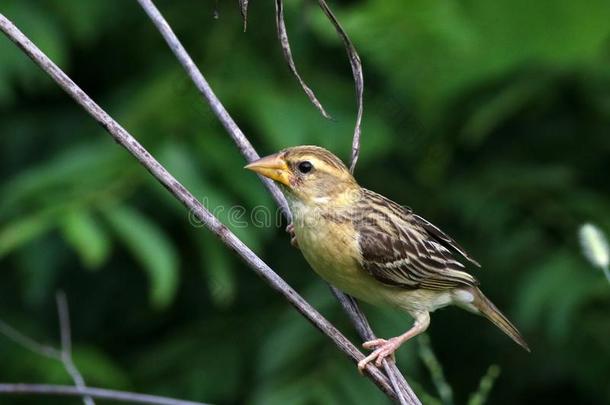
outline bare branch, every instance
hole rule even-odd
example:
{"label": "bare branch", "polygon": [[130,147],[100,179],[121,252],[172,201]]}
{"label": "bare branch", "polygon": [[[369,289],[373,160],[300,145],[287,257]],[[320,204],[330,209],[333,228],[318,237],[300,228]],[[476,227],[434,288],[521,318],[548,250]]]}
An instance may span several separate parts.
{"label": "bare branch", "polygon": [[[141,144],[113,119],[82,90],[56,65],[2,14],[0,14],[0,29],[17,45],[86,111],[108,131],[115,141],[121,145],[139,161],[142,165],[210,230],[224,243],[237,254],[264,280],[279,293],[317,328],[329,337],[339,349],[351,358],[354,363],[364,358],[363,354],[338,330],[320,314],[224,225],[209,211],[150,154]],[[397,398],[386,376],[378,368],[368,365],[366,371],[369,378],[385,393],[393,399]],[[149,0],[139,0],[140,4],[149,7],[154,7]],[[215,111],[220,109],[217,104]]]}
{"label": "bare branch", "polygon": [[333,119],[326,111],[309,86],[303,80],[297,70],[292,54],[289,41],[284,19],[284,11],[283,0],[275,0],[276,14],[276,18],[277,34],[280,42],[284,57],[291,71],[299,83],[312,104],[316,107],[323,116],[328,119]]}
{"label": "bare branch", "polygon": [[29,337],[23,334],[0,319],[0,333],[19,345],[32,352],[44,357],[56,360],[61,361],[61,352],[54,348],[40,343]]}
{"label": "bare branch", "polygon": [[[71,327],[70,324],[69,309],[65,293],[62,290],[56,293],[56,299],[58,314],[60,329],[61,351],[61,360],[67,372],[71,377],[74,382],[76,387],[82,392],[86,387],[86,385],[83,377],[74,363],[72,357]],[[83,403],[86,405],[95,405],[95,403],[90,396],[83,396]]]}
{"label": "bare branch", "polygon": [[141,404],[160,405],[208,405],[204,403],[170,398],[130,392],[88,387],[82,389],[72,386],[33,384],[0,384],[0,394],[17,395],[41,395],[64,396],[79,396],[86,395],[97,399],[118,401]]}
{"label": "bare branch", "polygon": [[[352,322],[354,324],[359,335],[363,341],[368,341],[377,339],[366,317],[359,307],[355,298],[341,292],[337,289],[331,286],[331,291],[339,301]],[[420,404],[420,401],[394,362],[384,359],[383,362],[384,369],[397,395],[399,403],[404,404]]]}
{"label": "bare branch", "polygon": [[325,0],[318,0],[319,5],[334,27],[344,43],[350,62],[352,70],[356,92],[357,110],[357,115],[353,138],[350,165],[350,169],[353,174],[359,156],[360,148],[361,123],[363,114],[363,93],[364,89],[363,78],[363,74],[361,60],[354,46],[349,37],[327,4]]}
{"label": "bare branch", "polygon": [[[50,346],[44,345],[25,335],[4,322],[0,319],[0,333],[12,340],[17,344],[32,352],[44,357],[61,362],[68,374],[70,375],[78,389],[86,388],[84,380],[82,376],[72,361],[71,350],[71,338],[69,316],[67,302],[64,292],[59,292],[56,294],[59,319],[62,350],[58,350]],[[82,398],[85,405],[95,405],[94,401],[88,395]]]}

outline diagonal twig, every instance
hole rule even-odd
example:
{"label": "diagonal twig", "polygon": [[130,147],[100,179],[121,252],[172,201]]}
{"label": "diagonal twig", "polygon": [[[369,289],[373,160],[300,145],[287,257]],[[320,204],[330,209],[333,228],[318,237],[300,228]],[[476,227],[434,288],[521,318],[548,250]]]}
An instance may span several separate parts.
{"label": "diagonal twig", "polygon": [[[357,303],[356,299],[348,295],[342,293],[337,289],[331,286],[331,290],[344,307],[345,311],[354,325],[360,337],[364,341],[368,341],[377,339],[367,319]],[[397,395],[398,401],[402,404],[421,404],[418,398],[394,362],[384,359],[383,364],[384,369]],[[341,297],[336,294],[342,294]]]}
{"label": "diagonal twig", "polygon": [[[206,101],[211,105],[214,112],[247,160],[251,161],[253,156],[259,157],[249,141],[237,126],[211,88],[200,71],[167,22],[151,0],[137,0],[161,34],[174,54]],[[355,326],[363,340],[372,340],[374,336],[366,318],[359,309],[355,301],[334,287],[330,286],[332,291]],[[391,374],[396,396],[402,403],[415,404],[420,404],[420,402],[394,363],[383,365],[387,373]],[[265,186],[269,189],[276,202],[290,221],[291,217],[283,195],[275,183],[271,182],[265,182]],[[360,139],[358,130],[354,137],[352,149],[357,152],[352,154],[351,165],[354,168],[358,157]],[[357,68],[362,76],[361,68],[358,63]],[[360,89],[362,86],[362,80],[360,80]],[[355,58],[360,61],[356,53]],[[360,116],[362,108],[360,104]],[[367,330],[367,333],[360,333]],[[360,90],[360,99],[362,94]]]}
{"label": "diagonal twig", "polygon": [[[363,354],[337,329],[296,292],[231,231],[224,225],[208,210],[176,179],[130,134],[98,105],[35,45],[10,21],[0,13],[0,30],[19,47],[89,114],[108,131],[112,138],[131,154],[178,200],[188,209],[211,231],[226,245],[238,255],[265,281],[285,298],[298,311],[317,328],[331,339],[339,349],[355,363],[364,358]],[[365,374],[387,395],[393,399],[397,398],[386,376],[376,367],[368,364]]]}
{"label": "diagonal twig", "polygon": [[315,95],[313,91],[303,80],[297,70],[292,54],[285,24],[283,0],[275,0],[276,16],[276,21],[277,33],[284,57],[291,71],[297,80],[310,101],[326,119],[333,119],[326,111]]}
{"label": "diagonal twig", "polygon": [[[205,78],[179,40],[165,19],[156,7],[151,0],[138,0],[138,2],[147,14],[161,34],[174,54],[189,76],[202,96],[203,97],[236,145],[240,152],[245,158],[247,162],[251,162],[260,158],[260,157],[248,139],[237,125],[218,98],[210,86]],[[290,222],[292,218],[287,202],[283,194],[274,182],[263,176],[259,176],[286,218]]]}
{"label": "diagonal twig", "polygon": [[19,395],[41,395],[64,396],[81,396],[84,394],[99,399],[141,404],[158,405],[208,405],[204,403],[182,400],[145,394],[89,387],[81,388],[70,386],[39,384],[0,384],[0,394]]}
{"label": "diagonal twig", "polygon": [[0,333],[9,339],[28,350],[41,356],[55,360],[61,361],[61,352],[53,347],[42,344],[23,334],[0,319]]}
{"label": "diagonal twig", "polygon": [[[183,52],[175,52],[176,56],[195,84],[197,89],[204,98],[227,132],[231,137],[237,146],[241,154],[246,158],[247,162],[251,162],[260,158],[248,139],[234,121],[218,98],[216,96],[206,80],[199,70],[190,56],[184,49],[178,39],[172,31],[170,27],[151,1],[142,1],[138,0],[141,6],[155,23],[156,27],[162,34],[172,50],[179,49]],[[262,181],[286,217],[291,221],[291,215],[285,197],[279,189],[272,181],[265,177],[259,176]]]}

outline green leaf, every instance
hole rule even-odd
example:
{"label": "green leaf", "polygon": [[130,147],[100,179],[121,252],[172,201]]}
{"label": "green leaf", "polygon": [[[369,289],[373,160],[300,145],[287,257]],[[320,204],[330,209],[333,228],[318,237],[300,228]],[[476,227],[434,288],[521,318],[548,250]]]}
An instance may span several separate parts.
{"label": "green leaf", "polygon": [[0,226],[0,258],[39,236],[49,230],[55,223],[56,219],[53,211],[42,212],[22,218],[20,218],[8,224]]}
{"label": "green leaf", "polygon": [[63,203],[68,199],[77,200],[90,193],[99,193],[100,189],[107,188],[116,180],[116,172],[121,169],[119,163],[124,156],[119,155],[119,150],[113,145],[107,142],[95,142],[87,144],[73,146],[54,157],[35,165],[20,173],[2,186],[0,192],[7,196],[0,201],[0,213],[4,214],[16,208],[28,207],[38,203],[46,206],[56,202]]}
{"label": "green leaf", "polygon": [[150,281],[150,296],[152,305],[157,308],[165,308],[171,303],[176,293],[178,282],[178,258],[174,247],[171,242],[157,225],[132,208],[124,205],[114,205],[102,210],[105,216],[114,231],[134,257],[148,274]]}
{"label": "green leaf", "polygon": [[108,257],[110,250],[110,241],[105,231],[97,220],[93,216],[90,211],[83,209],[76,209],[67,213],[61,220],[60,227],[65,240],[77,251],[84,266],[89,269],[96,269],[100,267]]}

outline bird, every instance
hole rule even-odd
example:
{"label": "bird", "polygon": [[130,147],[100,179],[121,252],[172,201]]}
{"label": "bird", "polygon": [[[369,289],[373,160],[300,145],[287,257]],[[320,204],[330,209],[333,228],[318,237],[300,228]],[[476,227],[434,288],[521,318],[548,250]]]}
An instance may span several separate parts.
{"label": "bird", "polygon": [[298,247],[313,270],[324,280],[349,295],[373,305],[398,309],[408,313],[415,321],[404,334],[387,339],[375,339],[363,343],[363,348],[373,351],[357,364],[361,373],[372,361],[379,367],[387,357],[393,360],[395,351],[405,342],[427,330],[430,323],[430,313],[449,305],[454,305],[485,317],[529,353],[529,346],[517,329],[480,290],[478,280],[467,271],[463,261],[481,267],[453,238],[409,208],[360,186],[345,164],[331,152],[319,146],[306,145],[290,147],[250,163],[244,167],[276,182],[286,198],[292,217],[288,230],[292,233],[292,242]]}

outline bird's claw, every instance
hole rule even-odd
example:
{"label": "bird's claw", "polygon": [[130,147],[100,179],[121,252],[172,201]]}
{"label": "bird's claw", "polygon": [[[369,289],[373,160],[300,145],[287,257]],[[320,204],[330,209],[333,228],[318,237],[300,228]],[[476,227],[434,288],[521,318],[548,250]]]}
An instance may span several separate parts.
{"label": "bird's claw", "polygon": [[363,347],[374,351],[358,363],[358,368],[360,373],[363,373],[368,363],[375,361],[376,367],[381,367],[384,359],[390,357],[393,362],[395,360],[394,353],[401,343],[395,338],[387,340],[385,339],[376,339],[363,343]]}
{"label": "bird's claw", "polygon": [[289,223],[286,228],[286,232],[289,233],[291,239],[290,240],[292,246],[298,249],[299,248],[297,239],[295,233],[294,229],[294,225],[293,223]]}

